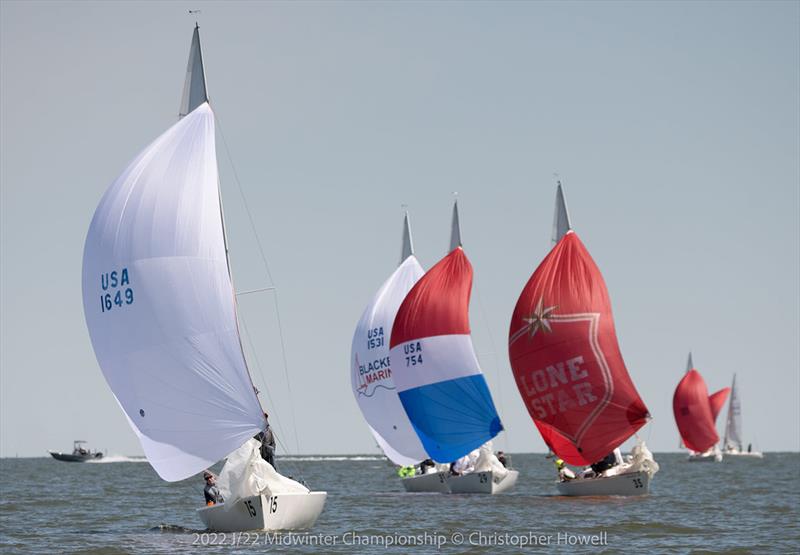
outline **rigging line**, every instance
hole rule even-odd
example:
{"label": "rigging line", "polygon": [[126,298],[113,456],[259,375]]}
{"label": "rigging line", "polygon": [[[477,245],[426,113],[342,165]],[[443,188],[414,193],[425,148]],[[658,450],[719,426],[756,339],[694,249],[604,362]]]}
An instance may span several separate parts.
{"label": "rigging line", "polygon": [[213,112],[215,120],[219,129],[227,157],[230,163],[237,186],[238,191],[242,199],[245,210],[257,244],[258,249],[266,271],[270,284],[274,287],[275,285],[263,247],[259,236],[257,232],[253,217],[246,200],[236,168],[232,158],[228,144],[223,131],[221,123],[217,114]]}
{"label": "rigging line", "polygon": [[[495,373],[498,389],[498,403],[505,413],[505,406],[503,402],[502,387],[502,383],[500,379],[500,375],[499,362],[497,358],[497,352],[496,347],[482,299],[479,288],[476,283],[475,290],[482,318],[486,327],[491,347],[491,357],[494,361]],[[509,451],[509,427],[503,426],[505,433],[503,440],[505,450]]]}
{"label": "rigging line", "polygon": [[273,287],[263,287],[265,288],[260,288],[251,290],[236,292],[236,296],[241,296],[256,293],[275,290],[277,288]]}
{"label": "rigging line", "polygon": [[296,451],[299,455],[299,436],[297,430],[293,398],[289,377],[287,357],[284,340],[284,336],[278,303],[277,290],[275,290],[273,296],[281,346],[281,351],[287,388],[289,394],[290,406]]}
{"label": "rigging line", "polygon": [[[270,404],[270,409],[276,406],[270,394],[270,389],[266,386],[267,384],[261,364],[248,328],[243,319],[242,325],[250,350],[255,361],[255,365],[267,396],[267,398]],[[283,435],[284,431],[281,425],[281,419],[276,417],[274,421],[280,435]]]}
{"label": "rigging line", "polygon": [[[254,358],[257,370],[270,404],[270,408],[277,407],[270,394],[270,388],[267,387],[267,383],[265,379],[261,364],[256,351],[253,341],[246,324],[242,318],[242,326],[249,346]],[[285,443],[280,439],[284,435],[284,431],[281,425],[281,419],[276,415],[273,421],[278,432],[278,435],[273,434],[274,439],[287,455],[292,455],[291,451]],[[294,465],[288,464],[287,466],[293,474],[300,469]],[[302,472],[297,473],[302,475]]]}
{"label": "rigging line", "polygon": [[279,331],[284,369],[289,397],[292,420],[292,424],[295,436],[296,453],[299,453],[299,438],[297,434],[297,430],[293,399],[289,377],[286,351],[282,325],[278,306],[277,293],[277,287],[272,276],[267,259],[250,210],[234,163],[231,155],[230,150],[219,119],[215,111],[213,112],[215,121],[219,129],[227,157],[230,163],[239,193],[242,199],[246,214],[254,236],[256,240],[257,246],[269,281],[274,291],[274,300]]}

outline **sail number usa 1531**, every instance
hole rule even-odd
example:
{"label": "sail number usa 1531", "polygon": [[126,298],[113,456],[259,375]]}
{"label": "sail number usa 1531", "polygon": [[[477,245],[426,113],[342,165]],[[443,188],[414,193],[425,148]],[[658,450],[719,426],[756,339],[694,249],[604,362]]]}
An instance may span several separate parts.
{"label": "sail number usa 1531", "polygon": [[101,287],[104,292],[100,294],[100,300],[101,312],[106,313],[116,308],[120,308],[134,303],[134,292],[130,282],[130,275],[127,268],[102,273],[100,277]]}

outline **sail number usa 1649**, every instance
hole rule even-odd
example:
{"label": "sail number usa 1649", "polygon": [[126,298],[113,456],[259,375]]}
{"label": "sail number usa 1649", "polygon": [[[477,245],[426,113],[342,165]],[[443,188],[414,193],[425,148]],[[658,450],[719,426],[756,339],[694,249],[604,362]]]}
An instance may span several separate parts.
{"label": "sail number usa 1649", "polygon": [[108,312],[116,308],[120,308],[134,303],[134,292],[130,282],[130,275],[127,267],[120,270],[115,270],[101,274],[101,287],[104,292],[100,294],[100,300],[101,312]]}

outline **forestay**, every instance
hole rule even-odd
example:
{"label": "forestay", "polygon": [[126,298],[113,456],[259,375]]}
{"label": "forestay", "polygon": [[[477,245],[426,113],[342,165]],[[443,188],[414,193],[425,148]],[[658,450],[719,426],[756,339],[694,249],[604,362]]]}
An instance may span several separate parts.
{"label": "forestay", "polygon": [[149,461],[163,479],[173,481],[192,476],[236,449],[259,431],[264,418],[248,374],[238,335],[233,289],[226,258],[219,196],[213,113],[207,102],[202,104],[144,149],[106,191],[94,215],[85,243],[83,266],[83,294],[85,315],[94,350],[104,375],[139,438]]}
{"label": "forestay", "polygon": [[351,348],[351,380],[354,396],[376,440],[387,456],[395,463],[402,466],[415,464],[428,457],[407,416],[398,396],[394,378],[396,363],[404,360],[390,356],[389,349],[390,334],[398,309],[406,295],[425,272],[413,254],[407,214],[404,225],[403,258],[400,265],[378,291],[363,313],[357,325]]}

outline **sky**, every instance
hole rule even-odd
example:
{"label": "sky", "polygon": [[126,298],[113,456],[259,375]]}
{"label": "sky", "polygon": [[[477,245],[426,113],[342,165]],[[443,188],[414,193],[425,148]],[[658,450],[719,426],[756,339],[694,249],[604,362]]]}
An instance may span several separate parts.
{"label": "sky", "polygon": [[[607,280],[622,357],[654,420],[639,433],[654,451],[676,451],[678,438],[670,401],[690,353],[712,392],[729,384],[735,372],[742,402],[744,440],[765,451],[800,450],[800,2],[22,2],[2,0],[0,12],[0,456],[44,456],[47,449],[68,450],[77,438],[111,454],[139,455],[142,451],[98,368],[85,325],[81,295],[82,250],[89,223],[102,193],[141,149],[176,121],[194,20],[199,21],[211,103],[219,120],[217,152],[235,284],[239,292],[275,284],[278,292],[242,296],[240,310],[251,371],[287,453],[373,453],[378,451],[352,395],[349,365],[352,333],[365,305],[396,266],[400,255],[403,205],[409,209],[417,256],[426,269],[446,254],[454,192],[458,193],[464,249],[475,270],[470,319],[475,347],[506,429],[496,445],[514,453],[546,451],[516,389],[507,356],[507,330],[517,296],[550,247],[556,172],[564,185],[572,223]],[[275,302],[277,297],[287,364],[284,368]],[[269,263],[270,281],[259,252],[259,241]]]}

